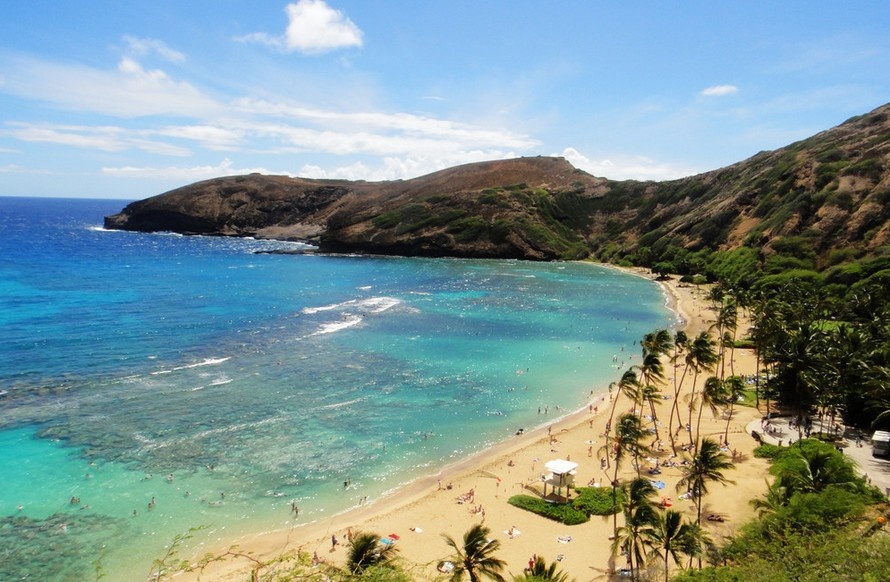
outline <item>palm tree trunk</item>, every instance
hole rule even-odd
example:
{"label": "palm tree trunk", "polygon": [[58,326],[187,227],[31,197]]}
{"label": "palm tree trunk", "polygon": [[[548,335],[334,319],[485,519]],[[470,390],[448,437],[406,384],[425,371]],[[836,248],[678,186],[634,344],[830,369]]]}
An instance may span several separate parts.
{"label": "palm tree trunk", "polygon": [[703,411],[704,407],[704,403],[701,403],[698,410],[697,421],[695,429],[695,442],[700,442],[700,424]]}
{"label": "palm tree trunk", "polygon": [[655,431],[655,437],[656,443],[660,438],[657,423],[657,418],[654,403],[651,397],[648,398],[653,427]]}
{"label": "palm tree trunk", "polygon": [[618,463],[616,458],[614,476],[612,481],[613,495],[613,539],[617,539],[617,485]]}
{"label": "palm tree trunk", "polygon": [[734,366],[734,352],[736,340],[736,330],[733,328],[732,341],[730,348],[730,375],[735,377]]}
{"label": "palm tree trunk", "polygon": [[758,412],[760,411],[759,407],[760,403],[759,401],[760,395],[760,361],[761,361],[759,349],[755,349],[755,392],[756,408]]}
{"label": "palm tree trunk", "polygon": [[678,405],[680,391],[686,374],[688,370],[688,366],[684,366],[683,373],[678,384],[676,381],[676,373],[675,376],[675,383],[673,401],[671,410],[671,414],[669,422],[669,432],[671,441],[672,453],[676,456],[676,444],[674,436],[673,425],[674,414],[676,411],[678,423],[680,422],[679,403]]}
{"label": "palm tree trunk", "polygon": [[605,454],[607,468],[611,467],[611,461],[608,447],[614,415],[617,405],[618,400],[621,394],[621,385],[612,383],[616,386],[616,392],[612,401],[612,405],[608,422],[608,429],[605,434],[605,445],[606,449]]}
{"label": "palm tree trunk", "polygon": [[725,428],[723,441],[724,443],[728,442],[728,432],[730,423],[732,419],[733,415],[735,396],[732,396],[730,401],[729,412]]}
{"label": "palm tree trunk", "polygon": [[693,381],[692,390],[690,396],[689,412],[687,425],[690,428],[689,433],[689,442],[690,446],[694,446],[693,435],[691,429],[691,424],[692,416],[695,404],[696,388],[698,372],[697,369],[694,374]]}
{"label": "palm tree trunk", "polygon": [[[696,492],[695,489],[699,489],[699,487],[694,487],[693,494],[695,495],[697,508],[697,523],[700,528],[701,522],[702,496],[700,491]],[[702,568],[702,564],[701,551],[697,551],[697,559],[698,569],[701,570]]]}

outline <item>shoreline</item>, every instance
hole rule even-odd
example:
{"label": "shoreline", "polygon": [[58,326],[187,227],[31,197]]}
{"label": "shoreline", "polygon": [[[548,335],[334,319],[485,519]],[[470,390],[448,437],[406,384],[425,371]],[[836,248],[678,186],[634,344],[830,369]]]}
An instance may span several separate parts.
{"label": "shoreline", "polygon": [[[607,536],[611,534],[611,518],[592,517],[589,526],[565,526],[508,505],[506,500],[533,482],[547,460],[572,457],[579,463],[578,484],[610,482],[607,474],[601,475],[595,452],[602,444],[604,424],[608,414],[608,386],[620,376],[617,370],[606,385],[593,388],[585,406],[536,428],[500,442],[445,467],[438,472],[421,475],[369,505],[348,510],[316,522],[241,537],[222,543],[201,544],[202,553],[221,555],[234,546],[262,560],[272,560],[288,551],[316,552],[322,560],[338,564],[345,562],[345,542],[332,548],[331,535],[342,538],[347,531],[370,531],[382,535],[397,533],[402,557],[422,571],[412,571],[420,580],[435,577],[434,563],[450,554],[450,549],[441,541],[440,532],[458,540],[471,525],[479,522],[479,514],[471,514],[453,498],[469,490],[476,491],[475,502],[486,509],[481,520],[492,529],[492,536],[503,540],[499,556],[507,562],[510,574],[519,574],[533,552],[550,561],[564,555],[560,568],[578,580],[606,580],[612,564]],[[596,264],[659,283],[665,295],[666,307],[675,313],[677,320],[671,331],[684,329],[691,338],[709,325],[699,300],[700,289],[680,285],[676,280],[657,281],[645,270]],[[202,573],[182,573],[177,580],[241,580],[251,563],[245,560],[226,560],[205,569]],[[756,416],[754,409],[737,409],[731,432],[734,440],[744,429],[748,413]],[[721,508],[721,514],[743,517],[754,516],[745,499],[741,506],[736,502],[731,513]],[[723,433],[724,419],[711,423],[707,415],[702,417],[703,433]],[[756,483],[751,494],[756,496],[764,487],[765,464],[752,472]],[[512,539],[500,533],[514,527],[526,534]],[[560,544],[557,539],[569,536],[580,543]],[[737,368],[745,356],[736,352]],[[620,475],[633,473],[625,467]],[[749,373],[744,365],[737,372]],[[581,563],[580,550],[588,564]],[[755,458],[745,461],[757,466]],[[676,495],[672,489],[664,495]]]}

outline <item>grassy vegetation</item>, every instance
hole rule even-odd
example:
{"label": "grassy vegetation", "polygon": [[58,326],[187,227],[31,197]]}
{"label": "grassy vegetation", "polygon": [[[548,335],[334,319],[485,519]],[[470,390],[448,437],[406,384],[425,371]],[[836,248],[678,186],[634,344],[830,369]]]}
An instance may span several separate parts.
{"label": "grassy vegetation", "polygon": [[569,504],[562,504],[550,503],[536,496],[522,495],[516,495],[507,500],[510,504],[550,519],[569,525],[575,525],[587,522],[591,515],[611,515],[619,511],[626,501],[623,491],[619,490],[617,496],[617,505],[613,504],[613,493],[611,488],[584,487],[577,489],[578,497]]}
{"label": "grassy vegetation", "polygon": [[760,446],[754,456],[772,459],[771,472],[776,478],[765,497],[754,501],[762,517],[744,526],[724,547],[716,548],[710,558],[719,564],[702,570],[683,573],[671,580],[686,582],[711,581],[803,581],[852,580],[877,581],[890,579],[890,538],[885,527],[890,509],[883,495],[856,476],[851,462],[829,444],[813,439],[805,439],[791,447]]}
{"label": "grassy vegetation", "polygon": [[571,504],[565,504],[549,503],[541,498],[525,495],[516,495],[510,497],[508,501],[511,505],[531,512],[546,518],[568,525],[575,525],[587,522],[589,519],[589,515],[576,509]]}

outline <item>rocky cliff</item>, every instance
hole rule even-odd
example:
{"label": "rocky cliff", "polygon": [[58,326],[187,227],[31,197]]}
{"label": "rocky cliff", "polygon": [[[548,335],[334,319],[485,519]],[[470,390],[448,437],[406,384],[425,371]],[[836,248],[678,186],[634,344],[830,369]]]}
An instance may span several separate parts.
{"label": "rocky cliff", "polygon": [[732,166],[684,179],[662,182],[613,181],[588,175],[561,158],[539,157],[485,162],[459,166],[409,180],[385,182],[314,180],[254,174],[203,181],[128,205],[121,213],[106,218],[106,228],[303,240],[317,245],[321,251],[544,260],[581,258],[592,254],[605,259],[635,254],[645,265],[647,252],[657,257],[667,246],[692,250],[753,246],[766,253],[790,239],[807,244],[823,264],[839,249],[859,255],[884,252],[890,244],[890,104],[812,137],[772,152],[763,152]]}

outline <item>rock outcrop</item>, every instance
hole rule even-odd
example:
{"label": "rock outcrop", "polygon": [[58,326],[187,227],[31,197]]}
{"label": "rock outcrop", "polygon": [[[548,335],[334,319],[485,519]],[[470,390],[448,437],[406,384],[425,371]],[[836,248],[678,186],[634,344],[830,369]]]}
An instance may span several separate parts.
{"label": "rock outcrop", "polygon": [[815,136],[722,169],[682,179],[663,182],[612,181],[578,170],[562,158],[535,157],[467,164],[408,180],[381,182],[315,180],[254,174],[203,181],[128,205],[120,214],[106,217],[106,228],[268,238],[307,241],[325,252],[549,260],[582,258],[592,254],[605,261],[632,255],[639,264],[650,264],[645,255],[664,256],[669,249],[726,249],[751,246],[766,254],[778,246],[791,244],[809,247],[820,266],[836,259],[837,251],[859,255],[881,253],[890,243],[890,104]]}
{"label": "rock outcrop", "polygon": [[602,193],[607,180],[595,178],[577,169],[562,158],[536,157],[478,163],[455,167],[410,180],[379,182],[316,180],[254,174],[203,181],[128,205],[121,213],[105,218],[105,228],[148,232],[171,231],[186,234],[241,236],[305,241],[316,245],[325,252],[392,254],[416,256],[453,256],[549,260],[567,257],[566,251],[574,246],[572,257],[586,255],[581,237],[555,220],[542,222],[538,205],[553,195],[571,191],[591,197]]}

